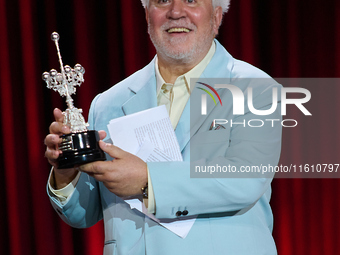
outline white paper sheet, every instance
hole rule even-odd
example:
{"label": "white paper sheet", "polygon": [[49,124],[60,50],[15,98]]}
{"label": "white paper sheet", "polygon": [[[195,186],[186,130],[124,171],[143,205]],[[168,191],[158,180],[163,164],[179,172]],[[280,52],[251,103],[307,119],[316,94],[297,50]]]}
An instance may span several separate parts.
{"label": "white paper sheet", "polygon": [[[139,157],[146,162],[179,161],[183,161],[178,142],[165,106],[163,105],[119,118],[111,120],[108,126],[108,128],[112,141],[114,145]],[[147,209],[142,201],[137,198],[132,199],[125,199],[132,209],[136,209],[145,214],[153,220],[182,238],[185,238],[189,232],[195,221],[195,218],[179,220],[166,220],[166,222],[156,218],[153,214],[149,214]]]}
{"label": "white paper sheet", "polygon": [[108,127],[113,144],[128,152],[136,155],[146,140],[155,146],[154,147],[158,148],[171,158],[174,161],[182,161],[182,157],[177,139],[165,106],[163,105],[119,118],[111,120]]}
{"label": "white paper sheet", "polygon": [[136,155],[144,161],[147,162],[156,162],[173,161],[168,155],[158,148],[154,146],[151,142],[147,141],[145,141],[141,147]]}

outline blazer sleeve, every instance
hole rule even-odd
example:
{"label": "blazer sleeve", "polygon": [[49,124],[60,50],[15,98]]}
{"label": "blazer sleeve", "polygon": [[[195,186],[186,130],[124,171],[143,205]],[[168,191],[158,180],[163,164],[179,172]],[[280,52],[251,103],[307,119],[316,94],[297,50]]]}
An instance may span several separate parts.
{"label": "blazer sleeve", "polygon": [[102,214],[100,198],[99,193],[99,186],[97,182],[91,177],[86,174],[82,173],[73,193],[69,196],[65,204],[61,204],[59,200],[47,189],[48,194],[50,198],[51,203],[53,207],[62,219],[65,222],[71,226],[77,228],[86,228],[92,226],[102,219]]}

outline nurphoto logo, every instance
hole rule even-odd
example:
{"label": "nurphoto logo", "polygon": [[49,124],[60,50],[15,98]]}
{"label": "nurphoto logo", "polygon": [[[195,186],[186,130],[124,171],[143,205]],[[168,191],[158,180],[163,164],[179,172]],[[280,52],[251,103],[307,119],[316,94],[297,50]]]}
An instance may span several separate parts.
{"label": "nurphoto logo", "polygon": [[[287,112],[287,105],[294,105],[306,116],[310,116],[312,115],[306,108],[303,104],[309,102],[311,98],[311,94],[310,91],[304,88],[296,87],[281,87],[283,88],[273,87],[272,90],[272,104],[270,109],[263,110],[255,109],[253,102],[253,87],[248,87],[246,91],[247,97],[247,104],[250,112],[258,116],[265,116],[274,113],[277,109],[279,100],[281,103],[281,115],[285,116]],[[231,93],[232,96],[233,112],[234,115],[245,115],[245,96],[242,90],[238,87],[234,85],[228,84],[215,84],[214,87],[202,82],[196,82],[204,86],[207,88],[197,87],[207,93],[201,95],[201,115],[207,115],[207,94],[211,97],[216,106],[218,104],[213,94],[215,94],[219,101],[222,107],[222,102],[221,98],[216,89],[228,89]],[[280,122],[285,127],[294,127],[297,125],[297,121],[292,119],[287,119]],[[228,120],[220,119],[215,119],[214,122],[216,124],[224,124],[228,123]],[[262,124],[254,126],[250,125],[250,127],[260,127],[264,125],[264,121],[262,120],[253,119],[249,122],[261,122]],[[300,98],[288,98],[289,93],[299,94]],[[269,119],[273,126],[275,121],[280,121],[279,119]],[[284,122],[294,122],[294,125],[285,125]],[[278,94],[280,88],[281,89],[281,97],[278,101],[279,92]],[[212,92],[212,93],[208,90],[209,88]]]}

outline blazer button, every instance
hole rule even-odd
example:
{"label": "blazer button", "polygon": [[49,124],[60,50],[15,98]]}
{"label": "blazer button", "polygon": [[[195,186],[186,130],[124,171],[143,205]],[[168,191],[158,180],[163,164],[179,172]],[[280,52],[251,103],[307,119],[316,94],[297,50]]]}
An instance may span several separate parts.
{"label": "blazer button", "polygon": [[188,215],[188,211],[186,210],[185,209],[182,213],[183,217],[184,216]]}
{"label": "blazer button", "polygon": [[177,211],[176,214],[177,218],[178,217],[182,215],[182,212],[181,211]]}

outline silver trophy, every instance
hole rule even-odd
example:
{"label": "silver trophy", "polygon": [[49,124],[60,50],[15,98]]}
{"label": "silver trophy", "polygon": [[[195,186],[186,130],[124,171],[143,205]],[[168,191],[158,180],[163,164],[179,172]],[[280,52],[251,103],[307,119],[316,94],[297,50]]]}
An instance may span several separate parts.
{"label": "silver trophy", "polygon": [[63,66],[63,65],[58,42],[60,37],[58,33],[55,32],[51,34],[51,39],[55,42],[61,70],[60,74],[54,69],[50,70],[50,72],[44,72],[42,75],[43,80],[47,83],[48,88],[58,92],[62,97],[66,96],[67,110],[63,112],[64,118],[64,125],[70,126],[71,134],[61,135],[62,141],[59,145],[59,148],[62,152],[58,159],[58,168],[62,169],[75,167],[73,166],[100,160],[102,161],[106,160],[105,154],[100,148],[98,143],[99,141],[99,135],[97,131],[87,129],[88,125],[82,115],[82,109],[74,108],[72,96],[76,91],[76,86],[80,86],[84,81],[84,77],[85,69],[80,64],[76,64],[73,69],[69,65]]}

